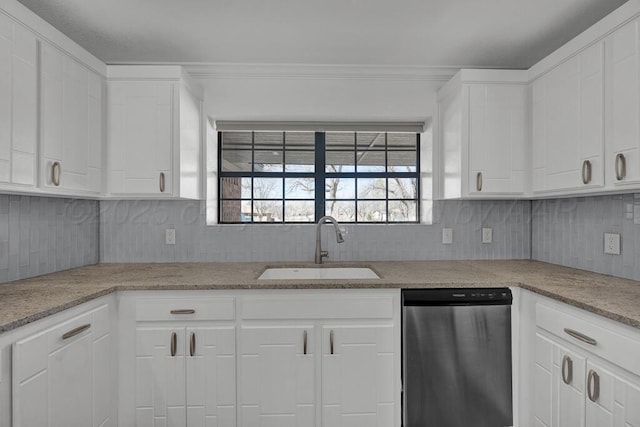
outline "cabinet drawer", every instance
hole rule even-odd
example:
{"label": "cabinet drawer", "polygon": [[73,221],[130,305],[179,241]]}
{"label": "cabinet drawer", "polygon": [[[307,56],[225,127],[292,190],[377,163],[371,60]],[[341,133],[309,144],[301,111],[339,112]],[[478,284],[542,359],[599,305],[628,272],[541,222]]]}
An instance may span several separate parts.
{"label": "cabinet drawer", "polygon": [[540,327],[569,342],[587,350],[598,356],[634,373],[640,376],[640,333],[636,339],[623,331],[598,319],[596,315],[585,312],[574,315],[560,310],[547,304],[537,303],[536,308],[536,324]]}
{"label": "cabinet drawer", "polygon": [[295,295],[280,295],[276,297],[265,296],[247,297],[242,298],[242,319],[258,320],[263,319],[389,319],[393,317],[393,309],[394,299],[392,295],[370,296],[344,295],[315,295],[311,296]]}
{"label": "cabinet drawer", "polygon": [[235,320],[235,298],[229,298],[160,298],[148,299],[136,301],[136,321],[166,321],[187,320],[191,321],[204,320]]}

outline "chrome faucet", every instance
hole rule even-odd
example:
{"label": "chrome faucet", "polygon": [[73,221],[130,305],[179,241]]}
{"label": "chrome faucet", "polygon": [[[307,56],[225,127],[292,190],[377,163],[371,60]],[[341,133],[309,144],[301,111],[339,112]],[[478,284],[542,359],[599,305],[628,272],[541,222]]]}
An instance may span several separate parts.
{"label": "chrome faucet", "polygon": [[323,216],[318,222],[316,228],[316,241],[315,260],[315,264],[322,264],[323,257],[328,257],[328,251],[323,251],[321,248],[321,228],[323,224],[330,223],[332,224],[335,230],[337,243],[344,243],[344,238],[341,231],[340,232],[339,223],[333,217],[329,216]]}

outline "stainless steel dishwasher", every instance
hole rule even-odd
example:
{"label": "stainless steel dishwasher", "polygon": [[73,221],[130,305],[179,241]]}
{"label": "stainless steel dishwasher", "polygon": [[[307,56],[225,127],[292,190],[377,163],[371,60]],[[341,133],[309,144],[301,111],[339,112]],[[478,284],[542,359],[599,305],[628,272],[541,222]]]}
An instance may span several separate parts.
{"label": "stainless steel dishwasher", "polygon": [[402,290],[403,302],[403,427],[504,427],[513,425],[512,402],[511,313],[512,294],[508,288],[485,288],[481,289],[420,289]]}

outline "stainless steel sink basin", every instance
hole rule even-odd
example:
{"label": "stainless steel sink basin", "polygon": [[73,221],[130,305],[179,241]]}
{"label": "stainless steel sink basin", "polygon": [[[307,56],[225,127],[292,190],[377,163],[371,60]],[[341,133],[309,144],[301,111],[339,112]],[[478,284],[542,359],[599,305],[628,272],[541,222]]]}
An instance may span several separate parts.
{"label": "stainless steel sink basin", "polygon": [[294,279],[307,280],[319,280],[362,279],[379,279],[380,277],[373,271],[369,268],[343,267],[303,267],[299,268],[267,268],[257,280],[290,280]]}

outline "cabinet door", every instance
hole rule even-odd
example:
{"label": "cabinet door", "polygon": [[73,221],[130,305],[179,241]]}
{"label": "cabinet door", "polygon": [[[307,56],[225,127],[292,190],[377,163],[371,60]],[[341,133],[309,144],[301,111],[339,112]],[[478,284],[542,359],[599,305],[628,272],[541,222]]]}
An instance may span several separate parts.
{"label": "cabinet door", "polygon": [[469,86],[469,177],[468,187],[471,194],[491,193],[496,194],[520,194],[524,192],[524,151],[526,135],[526,115],[527,95],[526,86],[475,84]]}
{"label": "cabinet door", "polygon": [[595,362],[589,361],[587,365],[586,390],[587,397],[586,404],[586,427],[617,427],[640,426],[640,386],[627,379],[630,375],[625,371],[606,368]]}
{"label": "cabinet door", "polygon": [[604,186],[604,141],[603,137],[604,113],[603,87],[604,83],[604,50],[603,43],[597,43],[557,67],[535,81],[532,86],[532,142],[533,156],[532,187],[534,192],[558,191]]}
{"label": "cabinet door", "polygon": [[344,425],[373,426],[393,426],[395,422],[395,363],[394,330],[392,325],[359,325],[355,326],[325,325],[322,330],[322,426],[329,427]]}
{"label": "cabinet door", "polygon": [[536,351],[534,379],[534,412],[536,425],[548,427],[584,427],[585,371],[585,358],[577,353],[571,351],[537,332],[536,337]]}
{"label": "cabinet door", "polygon": [[291,326],[265,325],[263,326],[243,326],[240,332],[239,359],[239,425],[246,427],[311,427],[316,425],[314,346],[314,325]]}
{"label": "cabinet door", "polygon": [[110,362],[111,338],[109,330],[108,308],[104,306],[92,312],[81,315],[43,332],[35,334],[15,343],[13,347],[13,376],[12,380],[13,398],[13,426],[18,427],[44,426],[53,427],[100,427],[109,425],[113,411],[113,400],[111,382]]}
{"label": "cabinet door", "polygon": [[[640,76],[639,51],[640,46],[639,35],[639,20],[629,23],[614,33],[606,40],[607,63],[607,83],[608,105],[610,109],[607,115],[607,181],[616,186],[640,181]],[[622,161],[626,164],[626,174],[622,173]]]}
{"label": "cabinet door", "polygon": [[171,195],[172,191],[171,187],[173,128],[173,116],[174,84],[166,82],[110,82],[109,113],[110,192],[114,194]]}
{"label": "cabinet door", "polygon": [[37,108],[36,39],[33,33],[20,25],[12,22],[6,15],[0,14],[0,183],[17,184],[27,186],[34,186],[36,174],[37,118]]}
{"label": "cabinet door", "polygon": [[67,55],[48,44],[42,43],[40,51],[41,61],[40,79],[41,83],[41,124],[42,156],[41,160],[42,184],[45,188],[61,189],[67,192],[100,192],[100,181],[102,133],[101,78]]}
{"label": "cabinet door", "polygon": [[135,404],[136,409],[135,422],[136,427],[186,427],[185,364],[185,328],[157,327],[138,327],[136,331]]}
{"label": "cabinet door", "polygon": [[207,427],[211,426],[226,427],[236,427],[236,409],[235,402],[236,398],[235,357],[235,327],[199,327],[187,329],[186,390],[187,422],[188,427]]}

